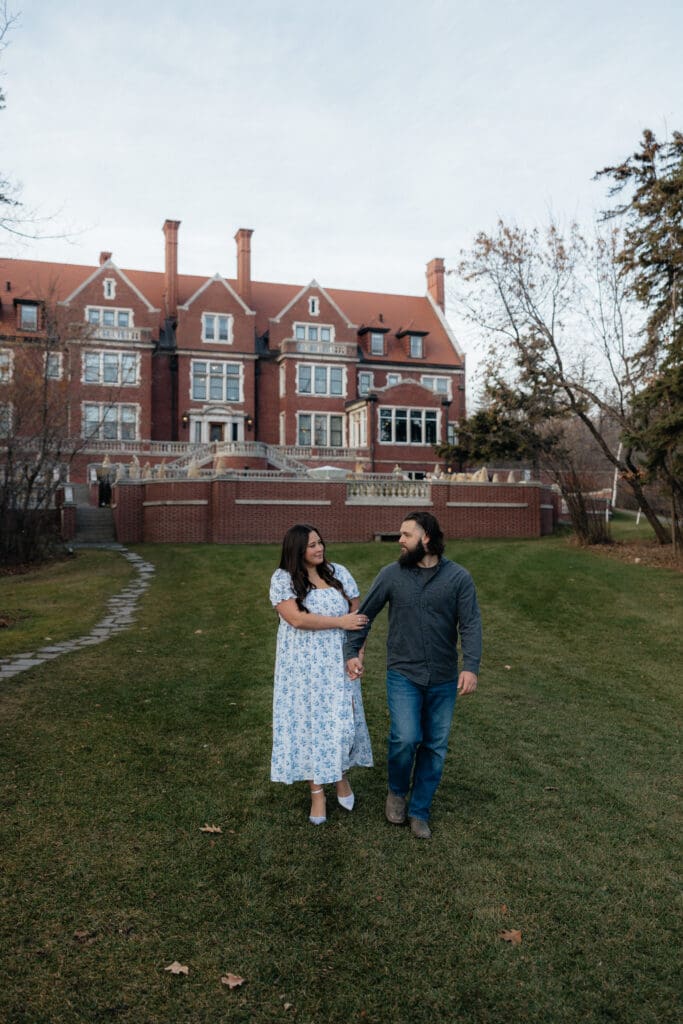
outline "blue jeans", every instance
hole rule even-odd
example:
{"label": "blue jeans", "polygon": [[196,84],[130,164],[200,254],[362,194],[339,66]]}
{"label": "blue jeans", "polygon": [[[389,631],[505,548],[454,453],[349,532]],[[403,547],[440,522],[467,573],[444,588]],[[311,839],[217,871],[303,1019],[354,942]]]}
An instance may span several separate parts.
{"label": "blue jeans", "polygon": [[416,685],[395,670],[387,670],[387,697],[391,725],[388,750],[388,784],[391,791],[404,798],[409,791],[412,773],[413,783],[408,814],[428,821],[432,800],[441,779],[448,746],[448,740],[457,694],[457,680],[426,688]]}

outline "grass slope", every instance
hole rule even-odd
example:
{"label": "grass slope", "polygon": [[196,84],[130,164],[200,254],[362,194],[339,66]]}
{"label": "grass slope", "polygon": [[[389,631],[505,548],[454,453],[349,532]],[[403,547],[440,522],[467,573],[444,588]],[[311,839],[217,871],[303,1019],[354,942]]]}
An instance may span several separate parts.
{"label": "grass slope", "polygon": [[[614,1022],[652,1024],[680,1019],[676,999],[674,771],[683,576],[606,560],[553,539],[541,541],[452,543],[447,553],[473,571],[484,614],[486,651],[479,693],[458,705],[446,773],[434,808],[434,841],[421,844],[383,820],[387,720],[383,689],[384,615],[374,628],[369,647],[364,699],[378,767],[352,774],[359,804],[351,816],[331,804],[327,826],[309,826],[304,788],[269,783],[270,704],[276,621],[267,601],[268,580],[278,558],[274,547],[164,546],[138,549],[158,570],[135,627],[96,649],[83,651],[11,679],[0,694],[3,852],[0,1019],[8,1024],[67,1024],[116,1020],[144,1024],[225,1020],[263,1023],[290,1017],[304,1024],[371,1022]],[[363,590],[395,550],[381,545],[331,546],[329,555],[351,568]],[[228,970],[248,979],[232,992],[219,981]],[[173,977],[163,969],[175,959],[189,966],[188,977]],[[500,931],[521,929],[521,946],[500,941]],[[221,825],[222,835],[201,834],[206,822]]]}

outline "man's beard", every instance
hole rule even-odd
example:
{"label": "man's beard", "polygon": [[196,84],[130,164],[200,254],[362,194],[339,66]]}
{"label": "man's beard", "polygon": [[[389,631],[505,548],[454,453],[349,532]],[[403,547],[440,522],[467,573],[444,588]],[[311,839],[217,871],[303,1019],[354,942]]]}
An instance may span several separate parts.
{"label": "man's beard", "polygon": [[415,568],[421,560],[428,554],[421,539],[417,544],[414,550],[403,550],[398,560],[401,567],[408,568]]}

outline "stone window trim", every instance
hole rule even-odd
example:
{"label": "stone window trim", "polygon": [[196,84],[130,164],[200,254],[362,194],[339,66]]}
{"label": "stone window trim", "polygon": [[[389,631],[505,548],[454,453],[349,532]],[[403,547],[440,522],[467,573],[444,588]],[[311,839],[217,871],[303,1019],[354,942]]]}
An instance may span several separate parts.
{"label": "stone window trim", "polygon": [[106,348],[108,349],[89,349],[82,352],[81,368],[81,384],[87,385],[129,388],[140,386],[140,357],[139,353]]}
{"label": "stone window trim", "polygon": [[357,389],[359,397],[366,397],[374,387],[374,373],[371,371],[358,371],[357,376]]}
{"label": "stone window trim", "polygon": [[293,338],[297,341],[312,341],[328,343],[333,343],[335,340],[335,329],[333,324],[311,324],[299,321],[295,321],[293,325]]}
{"label": "stone window trim", "polygon": [[377,432],[377,440],[380,445],[418,445],[429,446],[438,443],[440,424],[440,414],[438,410],[418,407],[405,407],[382,406],[378,409]]}
{"label": "stone window trim", "polygon": [[433,374],[422,374],[420,377],[420,383],[436,394],[452,399],[452,378],[443,375]]}
{"label": "stone window trim", "polygon": [[308,312],[310,316],[319,316],[320,312],[320,302],[318,297],[314,296],[310,296],[308,300]]}
{"label": "stone window trim", "polygon": [[304,447],[326,448],[339,449],[345,447],[345,418],[343,414],[312,410],[305,410],[296,412],[297,433],[297,446]]}
{"label": "stone window trim", "polygon": [[201,341],[207,344],[227,344],[232,345],[234,340],[234,334],[233,330],[234,322],[234,318],[232,314],[206,311],[202,313],[202,334]]}
{"label": "stone window trim", "polygon": [[133,310],[122,306],[85,306],[85,319],[86,323],[93,327],[121,327],[126,328],[135,326],[134,319]]}
{"label": "stone window trim", "polygon": [[244,404],[244,363],[232,360],[202,359],[191,359],[189,389],[189,401],[194,402],[205,402],[235,404]]}
{"label": "stone window trim", "polygon": [[81,431],[82,437],[91,440],[112,440],[116,441],[139,440],[140,405],[136,403],[113,403],[83,402],[81,408],[82,424]]}
{"label": "stone window trim", "polygon": [[296,394],[301,395],[307,395],[322,397],[345,398],[347,393],[347,380],[346,367],[327,363],[320,364],[316,363],[298,362],[296,372]]}

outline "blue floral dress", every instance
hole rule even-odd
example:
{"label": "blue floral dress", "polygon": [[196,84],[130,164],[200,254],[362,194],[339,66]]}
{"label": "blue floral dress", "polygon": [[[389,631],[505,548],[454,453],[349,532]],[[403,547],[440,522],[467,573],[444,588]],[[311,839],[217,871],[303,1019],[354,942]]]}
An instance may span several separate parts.
{"label": "blue floral dress", "polygon": [[[273,742],[271,766],[271,781],[290,783],[301,780],[312,780],[318,785],[336,782],[349,767],[356,766],[372,767],[373,763],[370,739],[365,719],[359,681],[350,679],[346,673],[343,653],[344,629],[311,630],[297,629],[280,619],[277,641],[273,709]],[[347,614],[348,605],[343,593],[332,587],[312,590],[305,598],[304,605],[313,614],[340,616]],[[290,574],[279,568],[271,578],[270,599],[273,606],[295,597]],[[358,588],[352,576],[343,566],[333,563],[335,573],[349,599],[359,595]]]}

